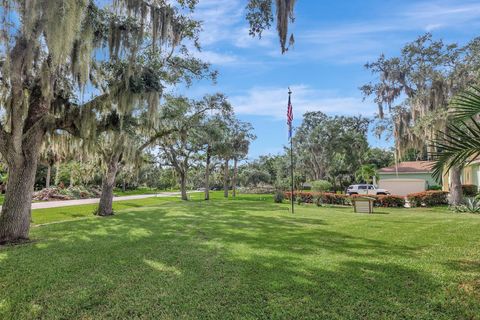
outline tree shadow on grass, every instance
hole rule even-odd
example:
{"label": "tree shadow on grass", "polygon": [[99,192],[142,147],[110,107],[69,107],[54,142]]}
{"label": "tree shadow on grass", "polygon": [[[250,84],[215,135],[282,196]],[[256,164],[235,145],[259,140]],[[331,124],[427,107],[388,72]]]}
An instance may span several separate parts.
{"label": "tree shadow on grass", "polygon": [[449,260],[446,264],[450,269],[454,270],[458,270],[462,272],[480,272],[480,260],[464,259],[460,259],[462,260]]}
{"label": "tree shadow on grass", "polygon": [[230,319],[246,318],[257,319],[304,319],[308,318],[341,319],[447,319],[472,317],[475,308],[446,308],[433,297],[442,287],[431,276],[401,263],[402,259],[409,259],[416,248],[330,230],[323,218],[281,215],[269,216],[264,213],[279,207],[270,204],[250,202],[235,207],[222,202],[203,205],[196,203],[177,203],[158,207],[136,208],[107,219],[93,219],[36,228],[34,236],[43,240],[37,244],[0,251],[0,318],[73,318]]}

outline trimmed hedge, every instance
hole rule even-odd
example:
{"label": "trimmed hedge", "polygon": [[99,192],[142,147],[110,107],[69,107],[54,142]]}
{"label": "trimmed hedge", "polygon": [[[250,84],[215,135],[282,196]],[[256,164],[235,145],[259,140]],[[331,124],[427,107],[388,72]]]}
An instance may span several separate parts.
{"label": "trimmed hedge", "polygon": [[478,191],[478,187],[475,185],[462,185],[462,187],[463,195],[467,197],[473,197],[477,195]]}
{"label": "trimmed hedge", "polygon": [[445,205],[449,203],[447,197],[449,192],[439,191],[426,191],[424,192],[408,194],[407,197],[411,207],[418,207],[423,206],[430,207],[434,206]]}
{"label": "trimmed hedge", "polygon": [[374,198],[374,206],[379,207],[404,207],[405,205],[405,198],[401,196],[391,195],[352,195],[351,197],[355,198],[356,197],[364,197],[366,196],[370,198]]}
{"label": "trimmed hedge", "polygon": [[[307,192],[299,191],[295,193],[295,200],[301,203],[332,204],[343,205],[347,204],[347,200],[348,196],[341,194],[329,193],[311,192]],[[289,200],[291,199],[291,192],[285,192],[285,198]]]}
{"label": "trimmed hedge", "polygon": [[384,207],[404,207],[405,205],[405,198],[400,196],[390,195],[379,195],[373,197],[376,198],[376,199],[374,203],[375,206]]}
{"label": "trimmed hedge", "polygon": [[[314,203],[318,205],[324,204],[337,205],[352,205],[351,199],[355,197],[362,197],[362,195],[358,195],[348,196],[344,194],[327,193],[305,192],[300,192],[295,192],[295,201],[302,203]],[[374,205],[378,207],[404,207],[405,203],[404,197],[392,195],[368,195],[368,197],[375,198]],[[291,192],[285,192],[285,198],[289,200],[291,199]]]}

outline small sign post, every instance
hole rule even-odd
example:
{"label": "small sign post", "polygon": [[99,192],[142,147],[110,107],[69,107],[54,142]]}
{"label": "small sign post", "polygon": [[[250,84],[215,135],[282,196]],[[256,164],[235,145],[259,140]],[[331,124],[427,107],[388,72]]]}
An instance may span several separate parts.
{"label": "small sign post", "polygon": [[375,198],[369,197],[356,197],[352,199],[355,214],[356,213],[369,213],[369,214],[373,213],[373,210]]}

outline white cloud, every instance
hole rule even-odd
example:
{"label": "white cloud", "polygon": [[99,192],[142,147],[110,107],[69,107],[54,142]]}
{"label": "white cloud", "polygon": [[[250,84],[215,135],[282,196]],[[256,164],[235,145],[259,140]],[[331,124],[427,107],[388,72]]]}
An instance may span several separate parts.
{"label": "white cloud", "polygon": [[221,42],[225,42],[238,48],[265,47],[271,46],[276,37],[275,31],[269,30],[265,30],[262,34],[262,39],[254,38],[249,34],[248,24],[245,18],[245,6],[246,2],[242,0],[201,0],[193,16],[202,22],[202,32],[200,36],[201,44],[207,47]]}
{"label": "white cloud", "polygon": [[236,47],[240,48],[263,47],[272,47],[277,36],[275,32],[271,30],[265,30],[262,35],[261,39],[252,37],[249,33],[249,30],[247,26],[236,29],[232,34],[233,43]]}
{"label": "white cloud", "polygon": [[235,55],[216,52],[214,51],[205,50],[203,51],[194,51],[194,56],[206,62],[216,65],[226,65],[238,62],[239,58]]}
{"label": "white cloud", "polygon": [[423,30],[425,31],[442,28],[462,28],[474,20],[478,21],[480,14],[480,3],[456,1],[451,0],[449,1],[432,1],[415,3],[415,5],[403,8],[390,8],[391,15],[382,13],[380,18],[327,27],[324,26],[319,29],[303,32],[296,37],[311,43],[327,44],[350,41],[358,39],[363,39],[375,37],[383,38],[386,33]]}
{"label": "white cloud", "polygon": [[430,24],[426,26],[425,25],[425,30],[429,32],[433,31],[437,29],[440,29],[445,26],[444,25],[440,23],[434,23]]}
{"label": "white cloud", "polygon": [[194,18],[202,21],[202,26],[203,30],[200,37],[201,43],[206,46],[214,44],[218,42],[227,40],[232,41],[232,30],[236,29],[239,22],[244,18],[244,3],[239,0],[201,0],[194,14]]}
{"label": "white cloud", "polygon": [[[391,47],[396,47],[412,39],[412,35],[404,36],[402,32],[415,32],[419,34],[423,32],[449,28],[470,28],[476,23],[480,28],[480,5],[479,1],[441,0],[427,0],[404,6],[400,3],[388,5],[388,11],[383,7],[378,9],[378,17],[333,25],[329,25],[316,23],[317,28],[302,30],[295,34],[296,38],[296,45],[291,52],[283,57],[284,62],[296,62],[308,60],[315,61],[321,60],[339,64],[363,63],[377,57],[379,53],[388,51]],[[230,53],[220,52],[218,48],[225,44],[242,49],[256,48],[255,60],[262,61],[270,58],[279,56],[278,40],[274,28],[265,31],[261,39],[252,38],[248,32],[248,25],[245,19],[245,0],[200,0],[194,15],[195,18],[203,21],[203,31],[200,36],[201,43],[206,51],[197,55],[214,64],[241,67],[247,64],[254,64],[252,60],[248,61]],[[297,6],[299,11],[302,5],[300,1]]]}
{"label": "white cloud", "polygon": [[447,1],[428,1],[418,2],[413,5],[394,8],[392,6],[388,12],[382,11],[378,18],[334,25],[323,25],[315,29],[306,30],[297,34],[297,44],[300,50],[292,55],[297,55],[297,59],[325,60],[336,63],[353,63],[366,62],[393,47],[397,47],[412,39],[411,33],[419,34],[441,29],[459,29],[470,28],[474,25],[480,27],[480,2],[449,0]]}
{"label": "white cloud", "polygon": [[433,1],[421,2],[416,4],[404,12],[403,14],[408,20],[427,25],[437,24],[440,20],[443,26],[456,26],[467,23],[472,20],[477,19],[480,14],[480,3],[469,1],[451,1]]}
{"label": "white cloud", "polygon": [[[295,118],[300,118],[306,111],[321,111],[328,114],[349,115],[359,115],[370,116],[374,115],[376,108],[373,104],[367,102],[363,102],[361,98],[357,97],[340,96],[334,92],[328,91],[316,90],[306,85],[295,85],[291,87],[292,91],[292,102]],[[288,95],[288,88],[262,87],[254,87],[243,94],[231,97],[230,99],[235,109],[236,113],[246,115],[268,116],[280,119],[285,118]]]}

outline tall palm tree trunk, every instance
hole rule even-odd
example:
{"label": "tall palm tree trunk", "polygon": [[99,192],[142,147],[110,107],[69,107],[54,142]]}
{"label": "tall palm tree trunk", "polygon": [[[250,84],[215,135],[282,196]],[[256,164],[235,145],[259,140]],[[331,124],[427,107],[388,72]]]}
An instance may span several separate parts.
{"label": "tall palm tree trunk", "polygon": [[227,198],[228,198],[229,194],[229,187],[228,183],[229,175],[229,159],[225,159],[224,168],[224,197]]}
{"label": "tall palm tree trunk", "polygon": [[455,205],[456,206],[461,204],[463,200],[463,193],[461,179],[461,175],[462,169],[457,166],[455,166],[451,168],[450,173],[450,201],[451,205]]}
{"label": "tall palm tree trunk", "polygon": [[237,183],[238,167],[238,160],[235,156],[234,161],[234,167],[232,181],[232,196],[235,197],[236,197],[236,187]]}
{"label": "tall palm tree trunk", "polygon": [[206,158],[205,177],[205,200],[209,200],[209,191],[210,187],[209,183],[210,171],[211,153],[211,148],[212,147],[208,146],[206,154]]}

